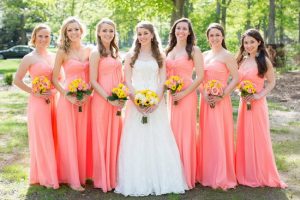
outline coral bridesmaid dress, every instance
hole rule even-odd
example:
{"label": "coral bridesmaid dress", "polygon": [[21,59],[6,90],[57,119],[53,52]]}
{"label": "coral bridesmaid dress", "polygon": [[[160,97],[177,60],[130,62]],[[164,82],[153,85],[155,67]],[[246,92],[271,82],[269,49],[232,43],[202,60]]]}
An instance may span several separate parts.
{"label": "coral bridesmaid dress", "polygon": [[[93,154],[93,179],[95,188],[101,188],[105,192],[109,191],[116,187],[117,160],[119,143],[120,143],[120,137],[122,129],[122,117],[116,115],[118,108],[112,105],[96,92],[94,94],[91,105],[92,119]],[[98,82],[110,96],[112,89],[122,82],[122,66],[120,61],[111,57],[104,57],[100,59],[98,66]]]}
{"label": "coral bridesmaid dress", "polygon": [[[29,98],[28,109],[28,131],[29,137],[30,159],[30,184],[40,183],[39,184],[47,187],[51,187],[55,189],[59,187],[57,175],[57,171],[55,153],[53,134],[54,134],[53,130],[55,130],[54,124],[54,95],[50,100],[50,104],[47,104],[43,98],[36,97],[31,94]],[[52,78],[52,68],[47,64],[42,62],[38,62],[29,67],[29,72],[32,80],[38,76],[46,76],[50,81]]]}
{"label": "coral bridesmaid dress", "polygon": [[[285,188],[287,185],[281,181],[277,170],[272,150],[272,147],[269,129],[270,129],[269,122],[267,102],[265,97],[262,98],[251,102],[251,110],[247,110],[246,102],[240,100],[237,125],[237,137],[236,160],[236,173],[239,184],[255,187],[264,186]],[[257,67],[246,69],[239,69],[240,80],[249,80],[254,83],[258,93],[264,88],[264,78],[259,78]]]}
{"label": "coral bridesmaid dress", "polygon": [[[232,109],[230,96],[225,97],[215,105],[215,108],[210,108],[210,106],[205,100],[203,96],[201,97],[200,114],[200,133],[198,143],[198,156],[197,179],[203,186],[209,186],[213,188],[221,188],[225,190],[229,188],[234,188],[237,184],[235,172],[234,135]],[[210,80],[219,80],[225,89],[229,75],[229,71],[224,63],[217,61],[204,66],[204,84]]]}
{"label": "coral bridesmaid dress", "polygon": [[[65,97],[61,96],[58,102],[57,109],[57,127],[58,149],[57,157],[58,167],[58,177],[60,183],[67,183],[73,187],[77,188],[84,184],[87,177],[87,143],[88,135],[91,134],[88,121],[90,110],[88,102],[82,106],[82,112],[78,112],[78,106],[71,104]],[[68,85],[75,79],[80,78],[89,83],[88,74],[88,61],[82,62],[74,59],[70,59],[63,64],[65,78],[63,86],[68,91]]]}
{"label": "coral bridesmaid dress", "polygon": [[[172,101],[172,95],[170,98],[170,110],[172,131],[173,131],[180,154],[183,165],[186,181],[189,189],[195,187],[196,177],[196,137],[197,127],[196,123],[197,111],[197,95],[196,90],[192,92],[179,101],[177,105],[174,105]],[[194,68],[194,64],[192,59],[189,60],[187,55],[176,59],[175,60],[167,59],[166,63],[168,76],[172,76],[174,75],[179,76],[183,79],[184,83],[183,91],[193,83],[192,76]]]}

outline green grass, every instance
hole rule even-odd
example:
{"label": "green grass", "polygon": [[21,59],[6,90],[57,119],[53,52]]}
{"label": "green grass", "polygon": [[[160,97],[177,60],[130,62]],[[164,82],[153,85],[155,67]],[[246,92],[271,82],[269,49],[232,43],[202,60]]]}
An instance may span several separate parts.
{"label": "green grass", "polygon": [[281,105],[278,103],[270,101],[268,101],[268,107],[270,111],[274,110],[283,111],[288,111],[290,110],[286,107],[282,105]]}
{"label": "green grass", "polygon": [[300,121],[291,121],[293,122],[288,122],[288,125],[293,126],[300,127]]}
{"label": "green grass", "polygon": [[276,73],[281,74],[283,74],[287,72],[295,71],[299,71],[300,69],[300,67],[299,66],[295,66],[290,65],[282,67],[277,67],[276,69]]}
{"label": "green grass", "polygon": [[[171,194],[155,197],[156,196],[140,197],[136,198],[132,197],[124,197],[121,195],[110,192],[104,194],[101,190],[93,188],[91,182],[87,184],[86,191],[82,193],[71,190],[68,186],[63,185],[57,190],[50,189],[37,185],[28,186],[28,178],[29,164],[27,129],[26,120],[27,94],[19,91],[0,91],[0,161],[2,162],[2,155],[19,155],[22,160],[13,160],[1,169],[0,167],[0,190],[1,196],[5,199],[36,200],[34,199],[57,200],[55,199],[64,200],[98,199],[109,200],[120,200],[124,199],[129,200],[157,200],[161,199],[174,200],[187,199],[228,200],[240,200],[249,199],[262,200],[266,199],[279,200],[284,200],[293,199],[295,193],[294,191],[271,188],[254,188],[239,186],[235,189],[227,191],[218,190],[214,190],[208,187],[203,187],[198,184],[196,188],[183,195]],[[273,143],[273,147],[277,166],[280,171],[286,173],[300,169],[300,143],[299,139],[292,140],[288,139]],[[272,134],[289,135],[292,126],[298,128],[300,124],[297,120],[296,122],[289,122],[290,128],[276,123],[276,127],[271,127]],[[279,109],[286,113],[286,108],[280,105],[269,101],[269,105],[270,111]],[[237,107],[239,102],[237,98],[232,99],[234,111],[235,118],[237,114]],[[299,179],[288,177],[293,184],[300,185]],[[6,139],[3,146],[3,138]],[[25,156],[24,160],[22,156]]]}
{"label": "green grass", "polygon": [[20,182],[24,181],[23,182],[27,180],[27,172],[28,171],[24,170],[24,166],[19,164],[14,164],[12,165],[4,166],[2,170],[1,171],[1,176],[0,174],[1,179],[2,179],[9,181]]}
{"label": "green grass", "polygon": [[17,68],[18,68],[20,63],[20,59],[8,59],[4,60],[0,60],[0,74],[11,73],[12,73],[16,72]]}
{"label": "green grass", "polygon": [[28,95],[22,92],[14,92],[2,91],[0,94],[0,138],[6,138],[6,145],[0,145],[0,153],[11,153],[18,150],[22,149],[28,145],[27,130],[27,124],[25,116],[24,118],[25,113],[25,109],[27,105],[27,97]]}
{"label": "green grass", "polygon": [[287,127],[273,127],[270,129],[272,133],[277,134],[286,134],[290,133],[290,129]]}

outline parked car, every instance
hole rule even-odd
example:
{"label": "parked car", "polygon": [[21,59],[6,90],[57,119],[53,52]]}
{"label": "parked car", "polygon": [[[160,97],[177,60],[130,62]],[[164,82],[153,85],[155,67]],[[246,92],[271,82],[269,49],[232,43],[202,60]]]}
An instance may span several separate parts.
{"label": "parked car", "polygon": [[34,48],[24,45],[16,45],[18,46],[14,46],[6,50],[1,50],[0,53],[0,59],[15,58],[22,58],[27,54],[33,51],[34,49]]}

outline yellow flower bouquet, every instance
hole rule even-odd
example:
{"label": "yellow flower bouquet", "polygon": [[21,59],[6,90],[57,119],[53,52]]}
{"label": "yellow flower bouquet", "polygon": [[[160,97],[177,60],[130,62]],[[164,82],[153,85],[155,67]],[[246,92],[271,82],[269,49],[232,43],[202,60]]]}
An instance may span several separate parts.
{"label": "yellow flower bouquet", "polygon": [[[119,82],[118,87],[113,88],[112,91],[111,96],[109,96],[106,98],[110,101],[120,100],[124,101],[128,100],[129,90],[124,84],[120,83]],[[119,109],[117,112],[117,116],[121,116],[121,112]]]}
{"label": "yellow flower bouquet", "polygon": [[[51,84],[50,80],[47,77],[43,76],[38,76],[34,78],[32,82],[32,89],[33,93],[37,93],[42,94],[50,90],[51,88]],[[48,104],[50,103],[50,99],[47,98],[46,101],[47,105]]]}
{"label": "yellow flower bouquet", "polygon": [[[243,97],[254,94],[255,92],[256,94],[256,89],[254,84],[250,81],[248,80],[244,80],[243,82],[242,80],[238,86],[238,88],[241,94],[241,97]],[[247,110],[251,110],[251,102],[248,102],[247,100]]]}
{"label": "yellow flower bouquet", "polygon": [[[209,96],[215,96],[222,97],[223,95],[223,87],[222,83],[221,83],[217,80],[211,80],[207,82],[204,87],[206,92]],[[215,104],[210,104],[210,107],[213,108],[215,107]]]}
{"label": "yellow flower bouquet", "polygon": [[[91,95],[91,92],[90,87],[85,81],[80,78],[76,79],[75,79],[69,84],[68,89],[69,90],[67,94],[68,95],[76,97],[77,100],[81,101],[84,97],[84,95]],[[79,106],[79,112],[82,112],[82,106]]]}
{"label": "yellow flower bouquet", "polygon": [[[174,93],[179,92],[181,91],[184,84],[183,79],[182,81],[181,77],[177,76],[170,76],[165,82],[165,86],[169,91],[170,89],[171,94],[176,94]],[[174,105],[176,105],[179,103],[176,101],[174,101]]]}
{"label": "yellow flower bouquet", "polygon": [[[158,104],[159,100],[158,96],[154,91],[147,89],[143,90],[140,90],[136,92],[134,99],[134,103],[138,106],[142,108],[147,108]],[[141,122],[144,124],[146,124],[148,121],[147,116],[144,115],[142,118]]]}

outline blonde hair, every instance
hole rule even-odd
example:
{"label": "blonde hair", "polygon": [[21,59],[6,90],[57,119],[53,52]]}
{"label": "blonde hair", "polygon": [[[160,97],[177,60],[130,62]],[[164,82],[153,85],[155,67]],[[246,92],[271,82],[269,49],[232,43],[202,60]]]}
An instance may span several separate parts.
{"label": "blonde hair", "polygon": [[111,20],[106,18],[103,18],[96,26],[96,32],[97,46],[100,56],[106,57],[108,56],[107,49],[105,49],[102,43],[100,36],[98,35],[100,31],[101,27],[101,25],[105,23],[106,24],[111,25],[114,29],[114,35],[113,39],[110,43],[110,45],[109,49],[113,58],[117,58],[118,56],[118,52],[119,50],[118,45],[118,41],[116,33],[116,27],[115,23]]}
{"label": "blonde hair", "polygon": [[59,48],[65,51],[65,53],[69,53],[70,48],[71,44],[71,42],[67,35],[67,28],[69,24],[73,23],[77,23],[82,34],[83,37],[84,35],[85,29],[83,25],[80,21],[80,20],[75,17],[70,17],[65,20],[64,21],[61,27],[60,32],[59,38],[58,40]]}
{"label": "blonde hair", "polygon": [[39,24],[35,26],[32,32],[30,42],[29,40],[29,45],[35,47],[36,38],[37,32],[38,32],[43,29],[45,29],[49,30],[50,33],[51,31],[51,29],[48,25],[44,24]]}

